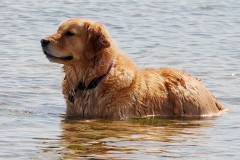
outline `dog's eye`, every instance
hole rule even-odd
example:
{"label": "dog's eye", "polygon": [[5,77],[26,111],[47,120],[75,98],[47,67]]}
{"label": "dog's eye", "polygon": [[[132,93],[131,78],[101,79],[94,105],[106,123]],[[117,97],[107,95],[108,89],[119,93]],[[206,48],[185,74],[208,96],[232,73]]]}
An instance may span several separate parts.
{"label": "dog's eye", "polygon": [[75,34],[73,32],[67,31],[65,34],[65,35],[71,37],[69,36],[74,36]]}

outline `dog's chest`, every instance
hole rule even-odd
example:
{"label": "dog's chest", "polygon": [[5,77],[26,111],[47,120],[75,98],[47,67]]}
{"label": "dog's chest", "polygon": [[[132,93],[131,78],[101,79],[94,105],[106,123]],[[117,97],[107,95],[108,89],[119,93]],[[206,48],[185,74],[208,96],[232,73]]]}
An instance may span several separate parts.
{"label": "dog's chest", "polygon": [[111,105],[106,103],[107,101],[107,97],[104,96],[103,92],[99,92],[99,90],[98,88],[94,88],[94,89],[82,91],[78,91],[75,96],[74,99],[74,106],[82,116],[87,118],[96,117],[101,117],[102,112],[103,112],[105,107],[108,107],[108,105]]}

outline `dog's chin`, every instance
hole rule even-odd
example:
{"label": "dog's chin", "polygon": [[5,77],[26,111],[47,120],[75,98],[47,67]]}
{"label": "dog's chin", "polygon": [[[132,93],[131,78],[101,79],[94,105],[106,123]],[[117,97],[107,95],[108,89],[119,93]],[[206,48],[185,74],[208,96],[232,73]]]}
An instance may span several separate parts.
{"label": "dog's chin", "polygon": [[61,63],[63,63],[67,61],[70,61],[74,58],[71,56],[57,57],[50,54],[43,49],[43,51],[47,58],[50,62]]}

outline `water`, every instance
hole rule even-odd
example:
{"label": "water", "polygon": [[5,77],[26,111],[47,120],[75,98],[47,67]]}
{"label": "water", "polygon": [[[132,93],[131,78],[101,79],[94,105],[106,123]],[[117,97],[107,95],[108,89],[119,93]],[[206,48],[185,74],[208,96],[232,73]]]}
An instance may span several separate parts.
{"label": "water", "polygon": [[[218,159],[239,159],[240,141],[240,122],[239,118],[240,110],[240,94],[239,90],[240,78],[240,20],[239,16],[240,10],[240,1],[230,0],[221,1],[213,0],[190,1],[164,0],[159,1],[149,0],[140,1],[134,0],[126,0],[107,2],[101,0],[83,1],[72,0],[44,1],[37,0],[33,1],[27,0],[16,1],[12,0],[1,0],[0,7],[0,151],[0,159],[15,159],[19,160],[34,159],[49,159],[53,160],[74,159]],[[65,118],[65,104],[61,91],[61,81],[63,77],[60,65],[49,63],[41,51],[39,40],[45,36],[54,33],[58,24],[63,20],[72,17],[83,17],[104,23],[112,36],[119,44],[119,48],[136,61],[140,67],[172,67],[182,69],[196,77],[201,78],[205,85],[220,101],[225,107],[229,109],[228,113],[220,117],[200,120],[168,119],[157,118],[153,119],[140,119],[121,121],[79,120]]]}

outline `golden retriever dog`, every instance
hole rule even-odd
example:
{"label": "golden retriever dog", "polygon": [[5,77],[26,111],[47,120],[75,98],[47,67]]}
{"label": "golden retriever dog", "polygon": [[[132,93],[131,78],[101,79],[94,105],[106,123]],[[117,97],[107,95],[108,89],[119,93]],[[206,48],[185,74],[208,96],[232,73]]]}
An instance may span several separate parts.
{"label": "golden retriever dog", "polygon": [[180,70],[167,68],[156,69],[150,68],[140,69],[133,61],[123,54],[114,44],[103,25],[87,19],[74,18],[63,22],[59,26],[56,33],[41,40],[41,45],[44,53],[49,60],[56,63],[63,64],[63,69],[65,73],[65,77],[62,83],[62,91],[67,104],[67,109],[66,114],[69,116],[80,116],[84,118],[121,119],[142,117],[149,116],[175,116],[179,117],[186,116],[194,117],[192,116],[214,115],[224,108],[209,91],[205,87],[199,80]]}

